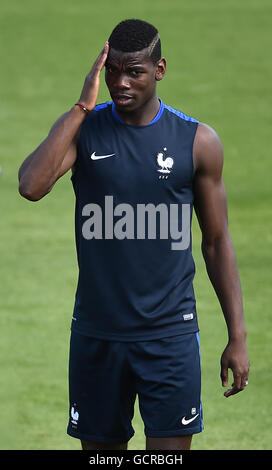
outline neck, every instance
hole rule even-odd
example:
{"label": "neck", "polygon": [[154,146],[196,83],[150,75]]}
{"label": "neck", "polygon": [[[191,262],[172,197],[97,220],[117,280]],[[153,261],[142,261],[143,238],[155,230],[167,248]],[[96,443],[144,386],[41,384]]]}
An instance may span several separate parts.
{"label": "neck", "polygon": [[120,118],[125,124],[137,126],[143,126],[147,125],[154,119],[158,112],[160,108],[160,102],[157,96],[155,95],[140,107],[135,110],[131,111],[126,111],[128,112],[117,110],[115,106],[115,111]]}

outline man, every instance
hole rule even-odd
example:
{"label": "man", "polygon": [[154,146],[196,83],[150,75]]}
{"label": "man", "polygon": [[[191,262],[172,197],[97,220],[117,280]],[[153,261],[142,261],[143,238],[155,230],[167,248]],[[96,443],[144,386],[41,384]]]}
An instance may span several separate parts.
{"label": "man", "polygon": [[[83,449],[127,449],[127,443],[134,433],[131,423],[137,393],[145,429],[147,449],[190,449],[192,435],[203,430],[200,394],[200,363],[198,326],[193,284],[195,270],[191,250],[191,218],[194,205],[202,233],[202,249],[209,276],[220,302],[228,330],[229,340],[221,358],[221,377],[223,387],[228,385],[228,368],[233,372],[234,382],[224,395],[228,397],[242,391],[247,384],[249,367],[240,283],[232,242],[228,231],[226,195],[222,179],[223,151],[219,138],[214,130],[164,103],[157,96],[156,84],[166,75],[166,61],[161,56],[160,39],[156,27],[140,20],[126,20],[117,25],[86,78],[78,103],[56,121],[46,139],[22,164],[19,171],[19,192],[27,199],[37,201],[49,193],[58,179],[70,169],[76,198],[75,224],[79,274],[71,331],[69,378],[70,388],[70,411],[68,434],[80,439]],[[97,105],[100,75],[104,65],[106,83],[113,101]]]}

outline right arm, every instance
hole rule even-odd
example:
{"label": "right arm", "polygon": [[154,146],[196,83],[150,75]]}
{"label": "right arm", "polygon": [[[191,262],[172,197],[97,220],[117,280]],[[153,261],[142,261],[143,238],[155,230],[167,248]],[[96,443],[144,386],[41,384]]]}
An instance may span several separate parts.
{"label": "right arm", "polygon": [[[77,141],[79,136],[81,125],[86,115],[84,111],[77,106],[73,106],[71,110],[63,114],[53,125],[46,139],[25,159],[20,167],[18,174],[19,184],[19,191],[22,196],[32,201],[36,201],[40,199],[50,192],[56,181],[64,174],[73,167],[77,157]],[[83,87],[79,102],[83,104],[88,109],[92,111],[95,107],[99,89],[100,81],[100,73],[105,63],[108,54],[109,46],[107,42],[104,48],[98,57],[86,79]]]}
{"label": "right arm", "polygon": [[20,167],[18,175],[19,183],[19,191],[22,196],[32,201],[37,201],[49,193],[56,181],[74,165],[77,156],[76,147],[77,140],[81,124],[85,118],[84,113],[79,107],[74,106],[70,111],[62,115],[54,124],[50,131],[48,136],[24,161]]}

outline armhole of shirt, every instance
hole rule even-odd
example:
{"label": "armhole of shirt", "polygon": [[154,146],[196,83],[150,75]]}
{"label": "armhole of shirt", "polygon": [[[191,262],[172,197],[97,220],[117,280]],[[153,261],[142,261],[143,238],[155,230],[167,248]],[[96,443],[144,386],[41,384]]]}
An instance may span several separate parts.
{"label": "armhole of shirt", "polygon": [[76,160],[73,166],[73,171],[71,168],[72,175],[71,173],[70,179],[74,185],[76,178],[76,174],[78,170],[79,160],[81,157],[81,139],[82,131],[85,121],[84,121],[81,126],[79,134],[78,139],[76,146],[76,150],[77,154]]}
{"label": "armhole of shirt", "polygon": [[199,124],[199,121],[196,122],[196,123],[194,135],[192,140],[191,153],[192,172],[192,178],[194,178],[195,172],[194,154],[194,144]]}

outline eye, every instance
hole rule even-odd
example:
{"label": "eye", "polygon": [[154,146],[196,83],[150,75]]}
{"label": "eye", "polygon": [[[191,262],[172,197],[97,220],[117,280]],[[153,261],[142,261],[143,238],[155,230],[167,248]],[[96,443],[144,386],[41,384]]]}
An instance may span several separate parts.
{"label": "eye", "polygon": [[133,77],[137,77],[143,72],[137,69],[133,69],[131,70],[130,71],[130,75]]}
{"label": "eye", "polygon": [[106,67],[106,71],[110,73],[114,73],[116,70],[116,68],[115,67],[111,65],[107,65]]}

